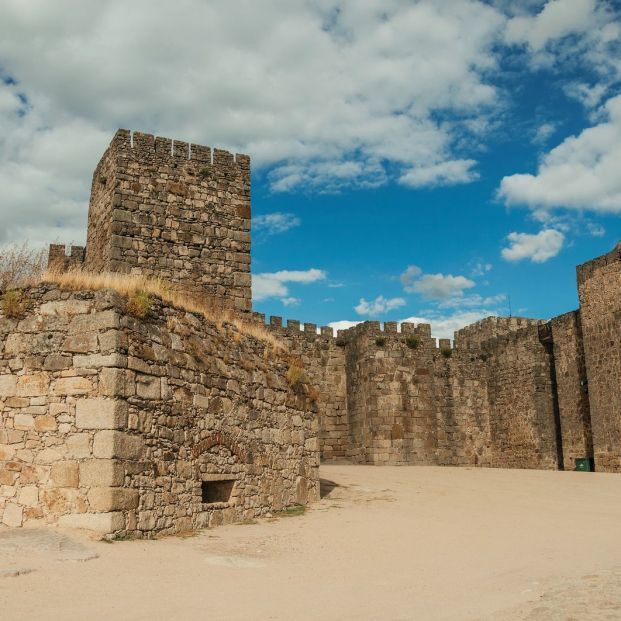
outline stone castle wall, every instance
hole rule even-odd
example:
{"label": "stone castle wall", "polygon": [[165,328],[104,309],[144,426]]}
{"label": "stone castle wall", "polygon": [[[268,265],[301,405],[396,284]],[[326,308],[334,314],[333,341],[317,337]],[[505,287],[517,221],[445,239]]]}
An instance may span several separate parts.
{"label": "stone castle wall", "polygon": [[53,524],[86,528],[103,533],[127,533],[143,537],[240,520],[316,499],[319,493],[316,407],[306,393],[296,394],[287,383],[288,357],[274,352],[265,342],[249,337],[228,324],[219,327],[199,316],[164,306],[156,300],[146,319],[135,319],[124,311],[124,300],[111,291],[65,293],[50,285],[28,290],[29,308],[23,319],[0,318],[0,521],[10,526]]}
{"label": "stone castle wall", "polygon": [[344,460],[355,463],[390,464],[472,465],[529,468],[559,468],[558,425],[555,415],[554,371],[549,352],[540,339],[539,328],[544,322],[519,318],[504,320],[493,318],[457,333],[455,342],[462,345],[453,349],[449,340],[432,338],[430,325],[402,323],[400,333],[396,323],[367,322],[333,336],[331,328],[321,327],[319,335],[315,324],[305,324],[303,331],[298,321],[288,321],[285,329],[281,317],[271,317],[268,327],[287,342],[291,352],[302,360],[311,383],[318,393],[319,443],[322,458],[327,461]]}
{"label": "stone castle wall", "polygon": [[593,458],[593,446],[590,408],[580,312],[574,311],[554,318],[550,322],[550,330],[552,339],[562,443],[562,450],[565,468],[570,469],[574,467],[576,459]]}
{"label": "stone castle wall", "polygon": [[251,308],[250,275],[250,160],[248,156],[141,133],[119,129],[98,165],[93,176],[89,213],[88,237],[84,265],[86,270],[131,273],[162,279],[215,305],[248,312]]}
{"label": "stone castle wall", "polygon": [[586,367],[587,385],[595,463],[598,470],[621,472],[621,256],[621,243],[614,250],[577,268],[578,289],[580,304],[580,319],[582,330]]}

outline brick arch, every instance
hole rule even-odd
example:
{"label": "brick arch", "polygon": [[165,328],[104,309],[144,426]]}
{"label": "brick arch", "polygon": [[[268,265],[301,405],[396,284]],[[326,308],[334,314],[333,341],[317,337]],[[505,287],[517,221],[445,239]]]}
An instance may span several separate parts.
{"label": "brick arch", "polygon": [[215,431],[210,433],[207,437],[200,441],[193,447],[192,452],[193,457],[196,458],[207,451],[216,446],[223,446],[236,456],[241,463],[249,463],[250,454],[233,436],[225,432],[219,431]]}

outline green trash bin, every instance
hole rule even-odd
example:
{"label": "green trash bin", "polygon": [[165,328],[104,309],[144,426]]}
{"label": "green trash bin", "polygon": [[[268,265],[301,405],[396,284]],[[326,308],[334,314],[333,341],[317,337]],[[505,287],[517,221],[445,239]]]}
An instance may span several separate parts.
{"label": "green trash bin", "polygon": [[591,458],[575,458],[575,471],[590,472],[594,471],[594,460]]}

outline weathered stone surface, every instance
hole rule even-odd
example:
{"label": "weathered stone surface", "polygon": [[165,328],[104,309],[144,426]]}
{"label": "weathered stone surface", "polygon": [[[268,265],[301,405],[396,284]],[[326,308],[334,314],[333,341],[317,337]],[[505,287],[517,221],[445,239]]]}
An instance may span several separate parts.
{"label": "weathered stone surface", "polygon": [[93,486],[98,487],[117,487],[123,485],[124,481],[124,468],[122,462],[105,459],[93,459],[80,462],[79,471],[80,474],[79,479],[82,486],[89,487]]}
{"label": "weathered stone surface", "polygon": [[134,509],[138,507],[139,495],[138,490],[119,487],[94,487],[89,490],[87,496],[91,510],[95,512],[104,512]]}
{"label": "weathered stone surface", "polygon": [[11,502],[7,502],[4,508],[2,523],[10,527],[18,527],[22,525],[23,515],[23,507]]}
{"label": "weathered stone surface", "polygon": [[79,399],[76,404],[76,427],[79,429],[120,429],[126,427],[127,423],[127,419],[128,407],[125,401],[101,398]]}
{"label": "weathered stone surface", "polygon": [[97,458],[108,459],[112,459],[116,458],[126,460],[136,460],[141,457],[144,445],[142,439],[138,436],[118,431],[104,430],[96,433],[94,437],[93,450],[93,456]]}
{"label": "weathered stone surface", "polygon": [[77,488],[80,482],[79,475],[79,464],[75,461],[63,461],[52,464],[50,475],[50,479],[53,484],[58,487],[62,487]]}
{"label": "weathered stone surface", "polygon": [[14,375],[5,375],[0,375],[0,397],[11,397],[16,395],[17,385],[17,377]]}
{"label": "weathered stone surface", "polygon": [[88,513],[63,515],[59,517],[58,522],[59,526],[66,528],[82,529],[96,532],[102,534],[110,534],[121,531],[125,528],[125,519],[122,512],[110,512],[108,513]]}

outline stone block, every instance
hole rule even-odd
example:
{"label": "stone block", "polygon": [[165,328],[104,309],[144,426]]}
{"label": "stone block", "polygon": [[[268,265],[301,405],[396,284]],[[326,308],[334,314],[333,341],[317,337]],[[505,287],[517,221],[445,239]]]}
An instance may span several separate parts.
{"label": "stone block", "polygon": [[0,397],[11,397],[16,395],[17,385],[17,377],[13,375],[0,375]]}
{"label": "stone block", "polygon": [[6,503],[3,514],[2,523],[10,527],[19,527],[22,525],[23,517],[23,509],[17,505],[13,503]]}
{"label": "stone block", "polygon": [[36,417],[34,423],[34,427],[36,431],[41,432],[50,431],[54,431],[57,429],[57,425],[55,417],[50,415],[42,415]]}
{"label": "stone block", "polygon": [[139,499],[139,494],[138,490],[119,487],[94,487],[89,490],[87,496],[91,510],[97,512],[104,512],[126,510],[137,508]]}
{"label": "stone block", "polygon": [[91,433],[74,433],[66,438],[67,457],[79,459],[91,456],[91,450],[90,445],[91,437]]}
{"label": "stone block", "polygon": [[67,352],[85,354],[89,352],[97,350],[97,332],[83,332],[76,334],[67,336],[63,344],[63,350]]}
{"label": "stone block", "polygon": [[17,380],[17,396],[26,397],[44,396],[48,394],[49,376],[45,373],[37,373],[35,374],[19,376]]}
{"label": "stone block", "polygon": [[137,396],[148,400],[159,400],[161,397],[161,382],[159,377],[157,377],[146,375],[137,375],[136,390]]}
{"label": "stone block", "polygon": [[35,485],[29,485],[21,488],[19,492],[18,499],[19,504],[28,506],[32,507],[37,506],[38,502],[39,494],[38,487]]}
{"label": "stone block", "polygon": [[39,308],[39,312],[43,315],[66,316],[71,316],[89,313],[92,307],[92,302],[87,300],[82,300],[70,299],[72,300],[60,301],[52,301],[43,303]]}
{"label": "stone block", "polygon": [[132,435],[118,431],[108,430],[96,432],[93,447],[93,456],[97,458],[110,459],[116,458],[130,460],[138,460],[142,456],[144,445],[141,437]]}
{"label": "stone block", "polygon": [[81,462],[79,466],[79,478],[81,487],[117,487],[123,485],[125,472],[121,462],[108,459],[92,459]]}
{"label": "stone block", "polygon": [[46,448],[39,452],[35,457],[35,462],[39,464],[51,464],[61,459],[62,459],[62,455],[58,451],[51,448]]}
{"label": "stone block", "polygon": [[50,474],[50,479],[53,484],[58,487],[64,487],[77,488],[79,484],[79,475],[78,462],[74,461],[62,461],[62,462],[53,463]]}
{"label": "stone block", "polygon": [[0,445],[0,461],[10,461],[15,453],[15,448],[9,445]]}
{"label": "stone block", "polygon": [[64,378],[60,378],[54,382],[51,394],[60,396],[71,395],[83,395],[91,393],[92,389],[92,385],[91,380],[85,377],[68,377]]}
{"label": "stone block", "polygon": [[16,414],[14,417],[14,428],[18,430],[30,430],[34,429],[34,417],[29,414]]}
{"label": "stone block", "polygon": [[122,512],[110,512],[108,513],[94,513],[72,514],[64,515],[59,517],[58,523],[60,527],[89,530],[102,534],[110,534],[125,529],[125,519]]}
{"label": "stone block", "polygon": [[72,358],[71,356],[56,354],[49,354],[45,359],[43,366],[44,370],[53,371],[58,371],[68,369],[72,364]]}
{"label": "stone block", "polygon": [[127,366],[127,357],[121,354],[114,353],[110,354],[74,355],[74,366],[80,368],[91,368],[114,367],[123,367]]}
{"label": "stone block", "polygon": [[99,398],[91,398],[77,401],[76,406],[76,427],[79,429],[119,429],[127,426],[127,421],[128,407],[127,402],[119,400]]}

